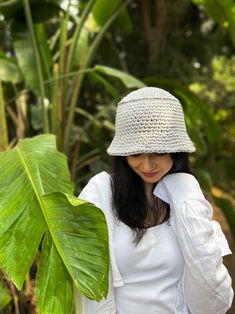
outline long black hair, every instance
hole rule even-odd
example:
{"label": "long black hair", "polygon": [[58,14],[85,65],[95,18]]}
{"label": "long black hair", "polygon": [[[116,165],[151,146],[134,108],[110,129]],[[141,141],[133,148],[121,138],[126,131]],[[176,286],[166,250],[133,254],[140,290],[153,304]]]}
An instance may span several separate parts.
{"label": "long black hair", "polygon": [[[156,197],[153,198],[153,204],[149,204],[146,196],[142,179],[131,169],[127,162],[126,157],[122,156],[114,156],[113,172],[111,181],[113,200],[113,208],[117,219],[129,226],[134,231],[134,241],[137,245],[142,238],[147,229],[146,230],[145,224],[148,213],[151,209],[151,213],[154,218],[154,225],[168,221],[170,214],[170,206],[162,200]],[[191,173],[188,158],[188,154],[183,152],[177,153],[170,153],[173,160],[173,165],[167,174],[179,172]]]}

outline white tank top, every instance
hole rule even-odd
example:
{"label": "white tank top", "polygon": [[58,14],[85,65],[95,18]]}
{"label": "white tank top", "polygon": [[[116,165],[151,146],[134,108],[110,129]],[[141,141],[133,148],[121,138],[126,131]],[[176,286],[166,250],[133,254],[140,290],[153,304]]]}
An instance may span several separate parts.
{"label": "white tank top", "polygon": [[115,295],[117,314],[172,314],[175,312],[177,288],[178,282],[183,273],[184,263],[183,257],[173,230],[167,221],[160,225],[149,228],[137,246],[133,242],[133,232],[128,226],[121,222],[118,222],[115,228],[114,241],[114,251],[118,268],[123,278],[124,284],[122,287],[115,287]]}

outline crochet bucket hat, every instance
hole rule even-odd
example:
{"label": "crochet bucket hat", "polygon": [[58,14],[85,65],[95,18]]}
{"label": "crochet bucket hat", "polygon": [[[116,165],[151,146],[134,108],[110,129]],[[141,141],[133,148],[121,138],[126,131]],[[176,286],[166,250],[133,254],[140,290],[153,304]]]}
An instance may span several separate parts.
{"label": "crochet bucket hat", "polygon": [[193,152],[196,150],[194,145],[187,134],[183,111],[179,100],[168,92],[163,89],[152,87],[145,87],[130,93],[126,96],[118,103],[115,126],[115,135],[107,151],[108,155],[124,156],[142,153],[162,153],[185,152]]}

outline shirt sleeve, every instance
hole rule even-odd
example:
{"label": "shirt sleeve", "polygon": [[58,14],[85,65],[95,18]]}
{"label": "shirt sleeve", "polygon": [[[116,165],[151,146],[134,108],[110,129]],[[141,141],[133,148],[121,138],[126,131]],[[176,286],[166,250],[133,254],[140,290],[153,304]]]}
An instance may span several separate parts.
{"label": "shirt sleeve", "polygon": [[185,267],[183,283],[185,297],[190,313],[195,314],[203,313],[212,314],[225,314],[230,307],[233,299],[233,291],[231,285],[231,279],[225,266],[224,267],[222,256],[231,253],[224,235],[218,223],[212,221],[212,208],[209,202],[205,199],[197,181],[192,175],[181,173],[169,174],[160,181],[155,189],[154,194],[168,202],[170,205],[172,218],[171,220],[181,249],[185,260]]}
{"label": "shirt sleeve", "polygon": [[[114,291],[112,276],[112,270],[110,264],[109,275],[109,285],[107,298],[99,302],[93,301],[95,300],[90,300],[81,294],[77,288],[74,289],[75,292],[74,295],[76,314],[116,314]],[[101,184],[107,181],[107,174],[104,172],[99,174],[92,178],[80,193],[79,198],[94,204],[98,207],[103,210],[103,207],[106,201],[107,195],[104,184]]]}

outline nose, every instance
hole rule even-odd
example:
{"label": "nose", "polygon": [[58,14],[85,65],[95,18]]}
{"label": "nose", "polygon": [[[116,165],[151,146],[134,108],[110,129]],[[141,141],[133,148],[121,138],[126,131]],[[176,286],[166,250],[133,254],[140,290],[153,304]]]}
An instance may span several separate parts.
{"label": "nose", "polygon": [[154,168],[154,164],[152,159],[149,155],[145,155],[143,158],[142,163],[142,168],[144,172],[151,172]]}

